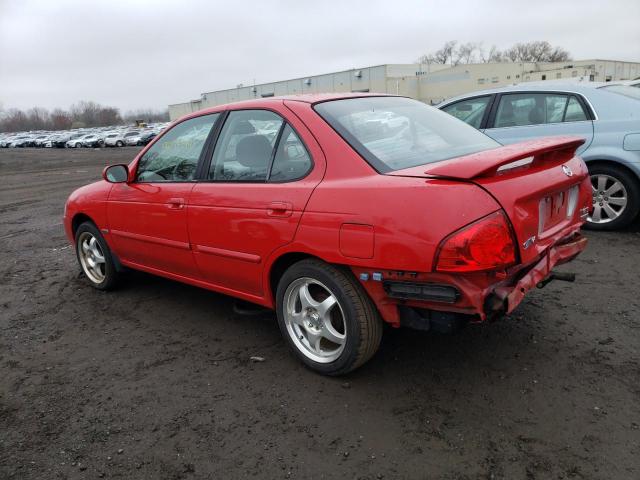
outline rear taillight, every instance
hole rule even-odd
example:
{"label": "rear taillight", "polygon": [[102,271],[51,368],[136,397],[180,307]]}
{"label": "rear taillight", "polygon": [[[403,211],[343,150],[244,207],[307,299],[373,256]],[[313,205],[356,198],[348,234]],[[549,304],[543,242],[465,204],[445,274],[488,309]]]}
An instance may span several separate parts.
{"label": "rear taillight", "polygon": [[472,272],[503,269],[515,263],[516,259],[515,245],[507,219],[502,211],[498,211],[483,218],[455,232],[444,239],[439,248],[436,255],[435,270],[442,272]]}

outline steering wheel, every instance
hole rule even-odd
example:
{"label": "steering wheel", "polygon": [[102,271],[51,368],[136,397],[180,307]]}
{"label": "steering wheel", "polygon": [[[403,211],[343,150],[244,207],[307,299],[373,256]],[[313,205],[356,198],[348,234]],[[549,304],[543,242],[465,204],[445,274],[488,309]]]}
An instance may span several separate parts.
{"label": "steering wheel", "polygon": [[194,173],[195,169],[195,165],[193,165],[189,159],[184,159],[177,163],[174,167],[171,172],[171,178],[176,179],[187,180]]}

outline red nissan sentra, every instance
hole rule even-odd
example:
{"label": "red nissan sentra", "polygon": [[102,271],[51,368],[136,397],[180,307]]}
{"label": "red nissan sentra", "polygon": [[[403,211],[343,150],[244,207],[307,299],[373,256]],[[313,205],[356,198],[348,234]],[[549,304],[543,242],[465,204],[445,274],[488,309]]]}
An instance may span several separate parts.
{"label": "red nissan sentra", "polygon": [[582,138],[553,137],[503,147],[480,132],[445,113],[414,100],[397,96],[333,94],[271,98],[225,105],[191,114],[177,121],[126,165],[111,165],[104,170],[103,180],[74,191],[66,203],[64,223],[68,237],[75,245],[79,262],[91,286],[105,290],[113,288],[125,266],[227,294],[276,310],[280,330],[297,356],[309,367],[324,374],[343,374],[360,366],[373,356],[380,344],[383,324],[446,331],[467,322],[483,322],[511,312],[522,300],[527,291],[554,278],[570,280],[572,275],[552,272],[553,267],[574,259],[587,245],[579,230],[591,210],[591,188],[586,166],[574,153]]}

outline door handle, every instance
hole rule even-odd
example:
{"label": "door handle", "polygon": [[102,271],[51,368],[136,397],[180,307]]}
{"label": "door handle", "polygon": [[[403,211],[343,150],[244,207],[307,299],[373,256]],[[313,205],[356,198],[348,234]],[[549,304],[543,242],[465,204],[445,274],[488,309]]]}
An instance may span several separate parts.
{"label": "door handle", "polygon": [[169,209],[181,209],[185,206],[185,202],[183,198],[169,198],[166,204]]}
{"label": "door handle", "polygon": [[291,203],[287,202],[271,202],[267,209],[267,214],[270,216],[288,217],[291,216],[293,208]]}

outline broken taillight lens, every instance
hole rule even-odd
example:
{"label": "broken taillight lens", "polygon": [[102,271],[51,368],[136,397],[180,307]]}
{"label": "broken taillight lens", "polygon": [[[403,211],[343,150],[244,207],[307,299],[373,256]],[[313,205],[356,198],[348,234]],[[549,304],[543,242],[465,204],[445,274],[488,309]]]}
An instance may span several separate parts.
{"label": "broken taillight lens", "polygon": [[502,211],[497,211],[455,232],[444,239],[436,253],[435,270],[441,272],[473,272],[503,269],[516,263],[515,245],[507,219]]}

